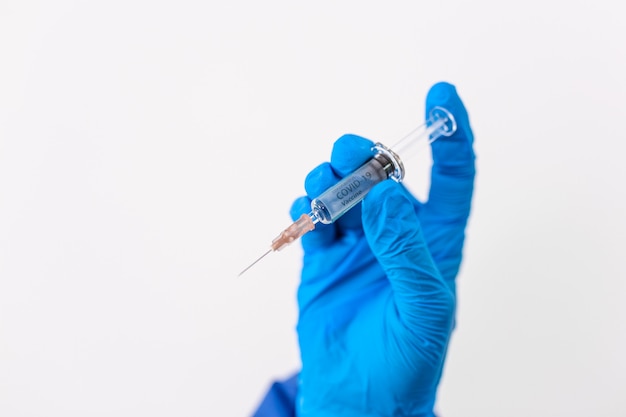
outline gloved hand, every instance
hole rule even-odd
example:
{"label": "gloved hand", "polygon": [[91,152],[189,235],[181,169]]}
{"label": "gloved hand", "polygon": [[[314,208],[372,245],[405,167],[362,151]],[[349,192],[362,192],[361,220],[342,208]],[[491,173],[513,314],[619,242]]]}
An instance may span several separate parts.
{"label": "gloved hand", "polygon": [[[453,327],[456,301],[455,280],[461,262],[465,228],[470,211],[475,172],[472,134],[466,110],[452,84],[438,83],[431,88],[426,99],[426,114],[436,105],[450,110],[457,121],[457,131],[450,137],[441,137],[432,144],[433,162],[430,192],[427,203],[418,202],[402,185],[392,181],[386,181],[374,187],[361,204],[330,225],[317,224],[316,229],[302,237],[304,255],[301,282],[298,290],[299,318],[297,327],[302,363],[296,405],[299,417],[318,416],[431,416],[448,344]],[[308,196],[296,199],[290,213],[294,219],[310,211],[310,200],[372,157],[372,141],[353,135],[345,135],[335,142],[330,162],[318,166],[306,177],[305,188]]]}

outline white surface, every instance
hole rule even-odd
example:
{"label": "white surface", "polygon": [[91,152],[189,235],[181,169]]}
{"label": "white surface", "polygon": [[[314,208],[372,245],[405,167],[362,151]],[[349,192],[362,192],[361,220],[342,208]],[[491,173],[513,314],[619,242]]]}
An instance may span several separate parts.
{"label": "white surface", "polygon": [[[269,257],[242,279],[233,278],[288,223],[291,200],[301,194],[304,174],[328,157],[333,141],[345,131],[392,143],[421,121],[425,94],[432,83],[443,79],[455,84],[468,107],[475,132],[478,170],[474,209],[468,231],[466,259],[459,277],[459,318],[437,404],[443,416],[626,416],[626,269],[623,256],[626,239],[625,153],[626,87],[626,33],[621,2],[497,2],[174,1],[38,2],[0,1],[0,416],[246,416],[253,410],[273,378],[285,376],[298,367],[295,296],[301,252],[298,245]],[[413,188],[424,189],[424,176],[413,176]]]}

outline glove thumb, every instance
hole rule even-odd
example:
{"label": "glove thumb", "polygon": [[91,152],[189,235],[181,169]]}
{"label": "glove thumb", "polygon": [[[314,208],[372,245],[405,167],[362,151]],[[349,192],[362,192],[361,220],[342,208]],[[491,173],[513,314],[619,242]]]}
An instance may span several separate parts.
{"label": "glove thumb", "polygon": [[427,356],[436,355],[430,359],[438,362],[445,349],[452,326],[455,301],[453,295],[445,283],[432,258],[423,235],[419,220],[414,209],[413,199],[403,186],[393,181],[385,181],[372,189],[363,202],[362,215],[365,234],[370,247],[389,279],[399,320],[409,330],[408,335],[420,335],[414,342],[423,347],[423,353]]}

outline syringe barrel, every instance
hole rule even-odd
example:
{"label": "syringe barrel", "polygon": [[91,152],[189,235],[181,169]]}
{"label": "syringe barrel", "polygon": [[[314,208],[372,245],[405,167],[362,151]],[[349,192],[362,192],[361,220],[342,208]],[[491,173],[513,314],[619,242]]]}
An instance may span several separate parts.
{"label": "syringe barrel", "polygon": [[404,174],[404,166],[400,157],[407,158],[411,156],[424,144],[430,143],[442,136],[450,136],[456,131],[456,124],[454,118],[450,112],[440,107],[436,107],[431,110],[425,123],[417,128],[392,147],[388,148],[378,142],[372,149],[378,153],[367,162],[316,198],[311,202],[312,216],[314,223],[318,221],[325,224],[332,223],[360,202],[375,185],[389,178],[398,182],[402,181]]}
{"label": "syringe barrel", "polygon": [[311,203],[312,212],[316,215],[321,223],[328,224],[333,222],[361,201],[370,190],[377,184],[387,179],[393,170],[393,165],[384,154],[378,154],[356,170],[328,189],[318,197],[314,199]]}

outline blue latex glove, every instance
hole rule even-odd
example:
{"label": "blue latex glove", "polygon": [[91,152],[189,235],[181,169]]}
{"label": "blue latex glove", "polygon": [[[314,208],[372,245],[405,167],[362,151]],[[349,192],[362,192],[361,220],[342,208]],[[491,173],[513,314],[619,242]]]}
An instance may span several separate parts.
{"label": "blue latex glove", "polygon": [[[400,185],[389,180],[375,187],[362,203],[333,225],[319,227],[301,239],[305,253],[301,287],[298,294],[300,309],[298,329],[303,367],[301,374],[274,384],[256,412],[255,417],[293,417],[298,408],[298,416],[413,416],[432,415],[435,397],[454,321],[455,279],[460,265],[466,223],[469,216],[475,170],[474,166],[473,137],[466,111],[453,86],[442,82],[432,87],[426,102],[426,112],[436,105],[448,108],[456,118],[458,130],[451,138],[442,137],[432,145],[434,161],[428,203],[420,204]],[[312,198],[371,157],[371,141],[348,134],[336,141],[330,164],[322,164],[310,173],[305,184],[308,195]],[[309,209],[310,197],[302,197],[294,203],[291,214],[294,220]]]}
{"label": "blue latex glove", "polygon": [[[299,377],[296,409],[299,417],[320,416],[432,416],[436,394],[453,326],[456,302],[455,279],[461,262],[465,228],[470,211],[475,172],[472,134],[466,110],[452,85],[439,82],[431,88],[426,100],[426,114],[435,106],[443,106],[454,114],[458,128],[452,137],[442,137],[432,144],[433,162],[430,193],[427,203],[420,203],[402,185],[388,180],[374,187],[361,204],[331,225],[320,225],[302,238],[304,256],[301,283],[298,290],[299,316],[297,328],[301,353],[302,369]],[[310,211],[310,200],[370,158],[372,141],[353,135],[345,135],[335,142],[330,163],[321,164],[308,175],[304,186],[308,196],[296,200],[290,213],[294,219]]]}

